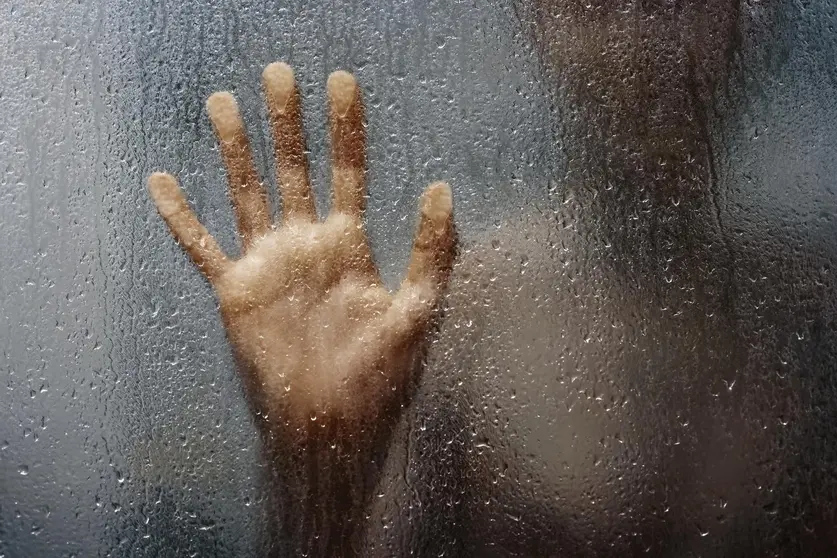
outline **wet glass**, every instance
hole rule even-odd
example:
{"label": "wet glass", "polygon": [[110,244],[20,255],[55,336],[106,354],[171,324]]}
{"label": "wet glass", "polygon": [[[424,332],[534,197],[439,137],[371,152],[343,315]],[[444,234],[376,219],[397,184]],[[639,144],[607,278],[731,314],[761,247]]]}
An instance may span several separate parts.
{"label": "wet glass", "polygon": [[256,556],[268,525],[258,441],[210,288],[169,234],[150,201],[144,181],[156,169],[176,173],[196,213],[229,254],[238,250],[224,172],[203,103],[212,92],[229,89],[239,100],[261,176],[273,177],[272,148],[258,79],[265,64],[281,59],[294,66],[302,95],[311,169],[321,211],[329,206],[325,81],[339,67],[356,74],[366,100],[369,188],[367,231],[386,285],[396,287],[410,252],[417,197],[430,181],[447,180],[453,188],[461,254],[417,394],[392,440],[386,472],[369,512],[368,555],[489,556],[763,556],[828,555],[837,551],[836,261],[837,243],[836,11],[827,2],[551,1],[489,2],[67,1],[30,1],[0,6],[0,171],[0,379],[0,556]]}

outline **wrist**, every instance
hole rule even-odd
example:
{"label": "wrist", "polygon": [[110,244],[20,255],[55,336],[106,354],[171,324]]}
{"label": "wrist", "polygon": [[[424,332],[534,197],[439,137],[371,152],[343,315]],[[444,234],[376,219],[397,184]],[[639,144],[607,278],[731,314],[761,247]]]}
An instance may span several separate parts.
{"label": "wrist", "polygon": [[364,514],[378,484],[385,455],[386,439],[375,443],[369,430],[345,431],[346,425],[333,421],[325,426],[318,426],[319,419],[289,435],[288,431],[268,433],[269,439],[265,445],[271,475],[277,484],[273,491],[278,499],[281,529],[293,555],[340,557],[357,555],[356,549],[362,548],[366,519]]}

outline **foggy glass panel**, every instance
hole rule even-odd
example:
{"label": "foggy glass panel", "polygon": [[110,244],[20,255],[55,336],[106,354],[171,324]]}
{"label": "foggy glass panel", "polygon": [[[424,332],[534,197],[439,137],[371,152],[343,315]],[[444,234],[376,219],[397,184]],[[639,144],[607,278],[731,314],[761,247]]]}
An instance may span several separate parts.
{"label": "foggy glass panel", "polygon": [[259,444],[210,287],[172,238],[147,195],[146,178],[157,169],[176,173],[196,214],[230,255],[239,252],[223,167],[204,105],[209,94],[225,89],[237,96],[257,163],[278,212],[270,138],[259,79],[265,64],[281,59],[294,67],[301,91],[312,176],[321,215],[330,203],[325,83],[331,70],[346,69],[356,74],[365,99],[368,143],[367,232],[384,282],[395,289],[409,257],[418,197],[428,182],[445,179],[453,186],[460,251],[442,318],[417,389],[390,446],[384,477],[369,509],[368,555],[555,556],[763,556],[828,555],[837,551],[837,341],[835,337],[837,232],[836,13],[826,0],[791,5],[779,2],[523,1],[486,2],[71,1],[13,2],[0,7],[0,108],[0,379],[0,556],[258,556],[268,525]]}

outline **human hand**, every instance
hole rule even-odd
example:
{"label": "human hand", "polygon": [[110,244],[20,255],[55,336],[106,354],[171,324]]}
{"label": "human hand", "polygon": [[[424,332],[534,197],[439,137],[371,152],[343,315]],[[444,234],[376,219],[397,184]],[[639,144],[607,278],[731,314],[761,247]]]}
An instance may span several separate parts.
{"label": "human hand", "polygon": [[173,175],[157,172],[148,179],[151,196],[173,235],[214,287],[227,333],[244,371],[244,384],[257,413],[271,425],[280,424],[302,435],[316,421],[359,427],[370,421],[392,421],[407,398],[408,388],[455,256],[451,188],[441,182],[429,186],[421,197],[418,228],[406,277],[394,295],[384,288],[373,262],[362,223],[365,201],[365,135],[360,90],[352,74],[337,70],[328,78],[333,192],[331,212],[324,220],[317,219],[308,173],[299,94],[291,68],[283,63],[272,63],[263,71],[263,85],[275,146],[277,181],[283,200],[282,222],[272,223],[267,195],[255,171],[246,133],[235,99],[227,92],[214,93],[206,105],[221,148],[242,246],[242,256],[236,260],[227,256],[193,213]]}

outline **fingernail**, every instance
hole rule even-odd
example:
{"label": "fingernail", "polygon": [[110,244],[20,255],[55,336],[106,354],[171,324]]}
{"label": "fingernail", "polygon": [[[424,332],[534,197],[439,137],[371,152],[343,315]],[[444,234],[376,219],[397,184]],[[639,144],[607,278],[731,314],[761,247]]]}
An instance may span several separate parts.
{"label": "fingernail", "polygon": [[292,96],[295,92],[295,80],[292,68],[287,64],[283,62],[275,62],[268,65],[263,72],[263,81],[268,94],[273,97],[275,107],[281,112],[285,112]]}
{"label": "fingernail", "polygon": [[328,78],[327,87],[331,104],[336,115],[342,118],[346,116],[357,98],[358,94],[358,90],[357,83],[353,75],[345,71],[339,70],[332,73]]}
{"label": "fingernail", "polygon": [[227,92],[218,92],[211,95],[207,101],[207,110],[220,138],[224,141],[232,141],[235,137],[239,128],[239,115],[237,103],[231,93]]}

